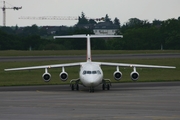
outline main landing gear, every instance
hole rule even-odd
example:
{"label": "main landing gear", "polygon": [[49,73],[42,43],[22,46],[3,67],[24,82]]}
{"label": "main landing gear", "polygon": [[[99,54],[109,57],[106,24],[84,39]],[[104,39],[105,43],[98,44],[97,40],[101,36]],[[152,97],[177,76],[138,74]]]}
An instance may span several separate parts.
{"label": "main landing gear", "polygon": [[106,90],[104,89],[110,90],[110,88],[112,85],[111,84],[111,80],[109,79],[104,79],[102,85],[102,90]]}
{"label": "main landing gear", "polygon": [[80,79],[74,79],[70,81],[70,86],[72,91],[76,90],[79,91],[79,85]]}

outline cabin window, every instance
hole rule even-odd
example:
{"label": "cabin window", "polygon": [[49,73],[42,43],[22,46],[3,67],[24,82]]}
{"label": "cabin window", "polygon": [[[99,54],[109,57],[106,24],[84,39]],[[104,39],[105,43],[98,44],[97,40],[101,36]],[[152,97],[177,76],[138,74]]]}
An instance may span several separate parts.
{"label": "cabin window", "polygon": [[96,71],[83,71],[83,75],[90,74],[100,74],[102,73],[98,70]]}
{"label": "cabin window", "polygon": [[97,74],[97,71],[92,71],[92,74]]}
{"label": "cabin window", "polygon": [[102,73],[98,70],[97,69],[97,74],[101,74]]}
{"label": "cabin window", "polygon": [[87,74],[91,74],[91,71],[87,71]]}
{"label": "cabin window", "polygon": [[86,71],[83,71],[83,75],[87,74],[86,73]]}

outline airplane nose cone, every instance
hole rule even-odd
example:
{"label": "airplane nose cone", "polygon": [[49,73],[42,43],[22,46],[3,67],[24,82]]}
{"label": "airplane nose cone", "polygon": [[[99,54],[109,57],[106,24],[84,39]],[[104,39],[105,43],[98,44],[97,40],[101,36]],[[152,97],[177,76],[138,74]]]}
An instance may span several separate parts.
{"label": "airplane nose cone", "polygon": [[89,86],[97,86],[99,83],[99,78],[96,76],[91,76],[90,78],[89,76],[87,83],[88,81]]}
{"label": "airplane nose cone", "polygon": [[95,78],[89,78],[88,81],[89,84],[92,85],[93,85],[95,80],[93,79]]}

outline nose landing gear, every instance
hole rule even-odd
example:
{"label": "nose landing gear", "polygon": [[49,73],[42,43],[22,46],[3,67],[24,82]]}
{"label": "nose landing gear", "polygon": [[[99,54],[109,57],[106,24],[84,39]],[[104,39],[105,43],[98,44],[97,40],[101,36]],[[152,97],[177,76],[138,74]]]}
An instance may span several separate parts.
{"label": "nose landing gear", "polygon": [[92,87],[90,87],[89,92],[92,93],[94,92],[94,88]]}

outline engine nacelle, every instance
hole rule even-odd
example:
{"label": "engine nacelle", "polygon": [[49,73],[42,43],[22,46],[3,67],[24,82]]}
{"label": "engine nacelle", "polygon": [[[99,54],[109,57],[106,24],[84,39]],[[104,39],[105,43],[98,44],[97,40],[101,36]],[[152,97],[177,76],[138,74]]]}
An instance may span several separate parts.
{"label": "engine nacelle", "polygon": [[62,81],[66,81],[68,78],[68,74],[65,72],[61,72],[59,76]]}
{"label": "engine nacelle", "polygon": [[51,74],[49,73],[44,73],[42,76],[42,77],[45,82],[49,82],[51,79]]}
{"label": "engine nacelle", "polygon": [[135,71],[131,72],[130,76],[133,81],[137,81],[139,77],[139,73]]}
{"label": "engine nacelle", "polygon": [[115,71],[113,75],[115,80],[119,81],[122,77],[122,73],[119,71]]}

